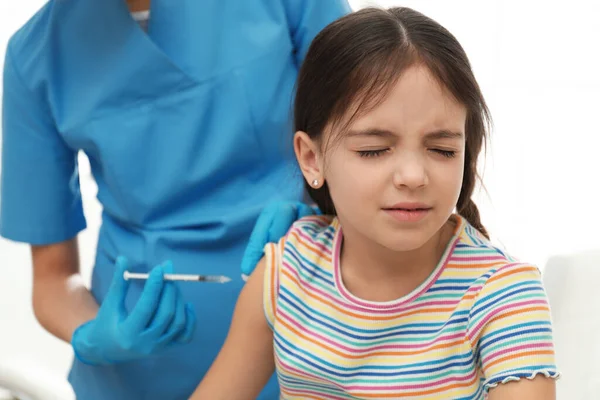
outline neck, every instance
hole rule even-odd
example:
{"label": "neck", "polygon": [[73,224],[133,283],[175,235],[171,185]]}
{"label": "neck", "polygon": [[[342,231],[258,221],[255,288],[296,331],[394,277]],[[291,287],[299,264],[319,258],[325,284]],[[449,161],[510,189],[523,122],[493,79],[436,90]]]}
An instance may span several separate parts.
{"label": "neck", "polygon": [[150,1],[152,0],[126,0],[130,12],[134,12],[145,11],[150,9]]}
{"label": "neck", "polygon": [[[382,289],[381,295],[388,300],[401,297],[411,292],[429,277],[438,264],[454,232],[454,224],[447,222],[432,238],[419,248],[409,251],[399,252],[391,250],[376,243],[351,228],[343,230],[343,245],[340,256],[341,275],[347,289],[360,297],[360,288],[366,281]],[[384,285],[393,288],[391,292],[383,294]]]}

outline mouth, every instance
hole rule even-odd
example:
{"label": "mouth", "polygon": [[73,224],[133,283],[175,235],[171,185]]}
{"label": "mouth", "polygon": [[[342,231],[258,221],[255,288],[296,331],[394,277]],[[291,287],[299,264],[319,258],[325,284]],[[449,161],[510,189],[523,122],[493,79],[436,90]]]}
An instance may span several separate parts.
{"label": "mouth", "polygon": [[431,209],[431,207],[427,207],[411,208],[404,208],[396,207],[393,207],[389,208],[384,208],[384,210],[389,211],[405,211],[410,212],[423,211],[427,211]]}
{"label": "mouth", "polygon": [[398,203],[393,205],[389,207],[385,207],[384,210],[396,210],[412,212],[417,211],[426,211],[431,209],[432,207],[424,203],[410,202],[405,202],[401,203]]}
{"label": "mouth", "polygon": [[419,204],[420,205],[405,205],[383,208],[384,211],[390,216],[396,220],[400,222],[417,222],[423,219],[428,215],[432,208],[428,206]]}

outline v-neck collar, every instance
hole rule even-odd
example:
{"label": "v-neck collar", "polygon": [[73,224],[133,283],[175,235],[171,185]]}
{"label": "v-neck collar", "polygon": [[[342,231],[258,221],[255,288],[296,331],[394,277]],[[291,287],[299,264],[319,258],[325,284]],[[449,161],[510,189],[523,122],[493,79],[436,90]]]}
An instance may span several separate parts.
{"label": "v-neck collar", "polygon": [[[182,68],[156,44],[161,42],[161,37],[152,37],[160,34],[160,30],[156,30],[147,34],[134,19],[126,4],[125,0],[80,0],[76,2],[64,2],[66,7],[74,7],[78,9],[71,17],[78,20],[80,25],[78,30],[87,31],[93,40],[90,40],[90,50],[95,52],[100,58],[107,52],[119,50],[144,53],[144,62],[154,64],[147,67],[157,70],[165,70],[169,73],[175,75],[177,80],[185,79],[190,83],[197,83],[196,79]],[[156,13],[151,5],[150,13],[153,17],[150,24],[157,20]]]}

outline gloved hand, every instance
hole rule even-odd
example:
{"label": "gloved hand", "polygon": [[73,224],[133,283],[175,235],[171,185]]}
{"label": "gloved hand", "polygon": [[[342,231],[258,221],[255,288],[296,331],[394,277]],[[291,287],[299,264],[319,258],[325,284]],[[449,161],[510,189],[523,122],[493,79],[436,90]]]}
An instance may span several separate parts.
{"label": "gloved hand", "polygon": [[251,235],[243,257],[241,269],[244,280],[251,275],[259,261],[263,257],[264,247],[267,243],[273,243],[279,241],[287,232],[295,221],[305,216],[319,214],[318,208],[313,208],[301,202],[285,201],[271,203],[265,207],[258,218]]}
{"label": "gloved hand", "polygon": [[175,282],[163,280],[163,273],[173,273],[173,267],[170,261],[152,269],[146,282],[141,295],[130,314],[127,313],[124,303],[129,283],[122,277],[128,266],[125,257],[119,257],[116,262],[115,272],[111,285],[95,319],[87,322],[78,327],[73,334],[71,343],[77,358],[84,363],[92,365],[105,365],[139,359],[177,343],[186,343],[191,340],[196,324],[196,319],[191,304],[185,304]]}

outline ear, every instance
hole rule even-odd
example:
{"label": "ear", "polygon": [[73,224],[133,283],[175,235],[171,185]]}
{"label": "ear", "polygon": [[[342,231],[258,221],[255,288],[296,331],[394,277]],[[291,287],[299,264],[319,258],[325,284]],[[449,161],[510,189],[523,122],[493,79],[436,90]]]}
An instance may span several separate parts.
{"label": "ear", "polygon": [[302,131],[297,131],[294,137],[294,149],[301,170],[305,178],[310,185],[314,187],[313,181],[317,180],[319,188],[323,183],[322,158],[318,144],[309,137],[308,134]]}

